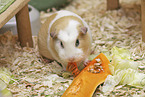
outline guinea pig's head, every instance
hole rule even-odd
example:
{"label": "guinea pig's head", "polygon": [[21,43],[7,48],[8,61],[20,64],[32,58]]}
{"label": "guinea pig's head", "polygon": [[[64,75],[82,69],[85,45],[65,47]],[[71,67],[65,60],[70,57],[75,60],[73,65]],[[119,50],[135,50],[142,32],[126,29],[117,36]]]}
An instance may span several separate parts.
{"label": "guinea pig's head", "polygon": [[86,59],[86,58],[90,53],[91,40],[88,32],[88,28],[82,25],[77,21],[73,20],[69,21],[69,22],[66,27],[63,24],[56,27],[55,28],[54,32],[51,32],[50,35],[53,40],[53,42],[54,48],[56,53],[58,54],[59,58],[60,59],[65,62],[80,62]]}

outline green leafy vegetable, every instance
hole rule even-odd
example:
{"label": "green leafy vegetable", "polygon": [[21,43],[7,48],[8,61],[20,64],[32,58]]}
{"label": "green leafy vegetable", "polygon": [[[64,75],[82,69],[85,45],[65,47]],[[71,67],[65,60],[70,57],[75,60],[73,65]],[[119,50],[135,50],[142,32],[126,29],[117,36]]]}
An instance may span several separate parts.
{"label": "green leafy vegetable", "polygon": [[[112,60],[111,64],[114,68],[114,70],[113,71],[123,70],[126,69],[131,68],[135,70],[137,70],[137,67],[140,65],[138,63],[133,61],[134,60],[129,59],[131,58],[131,54],[130,53],[127,49],[114,47],[111,49],[112,56]],[[114,72],[112,72],[112,74],[116,73]]]}
{"label": "green leafy vegetable", "polygon": [[121,48],[113,47],[111,51],[112,55],[111,58],[112,56],[112,61],[110,65],[109,66],[110,72],[111,70],[112,75],[109,75],[106,80],[105,80],[103,88],[102,86],[102,90],[104,93],[108,93],[112,91],[113,91],[114,87],[119,84],[122,85],[129,85],[134,86],[139,88],[143,88],[144,85],[145,87],[145,74],[141,73],[138,72],[137,69],[139,65],[138,63],[130,59],[131,57],[131,55],[129,51],[123,48]]}
{"label": "green leafy vegetable", "polygon": [[7,89],[7,86],[13,78],[12,79],[12,75],[11,72],[7,69],[3,67],[4,68],[0,68],[0,97],[12,97],[12,93]]}

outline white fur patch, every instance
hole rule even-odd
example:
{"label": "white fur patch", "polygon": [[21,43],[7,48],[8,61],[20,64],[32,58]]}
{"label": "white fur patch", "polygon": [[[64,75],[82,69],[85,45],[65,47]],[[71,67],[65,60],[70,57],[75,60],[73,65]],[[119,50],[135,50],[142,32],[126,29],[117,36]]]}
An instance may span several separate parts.
{"label": "white fur patch", "polygon": [[59,34],[58,32],[58,38],[61,40],[66,42],[69,41],[75,40],[77,38],[78,34],[79,33],[77,29],[77,24],[78,26],[79,22],[74,20],[70,20],[72,21],[69,21],[69,23],[67,27],[63,30],[60,30]]}
{"label": "white fur patch", "polygon": [[69,59],[74,58],[75,62],[76,61],[83,57],[83,51],[80,49],[76,47],[75,46],[76,41],[79,34],[77,33],[79,33],[77,29],[77,27],[79,23],[79,22],[74,20],[70,20],[68,25],[65,29],[60,31],[58,35],[58,40],[59,38],[60,42],[61,40],[64,46],[64,48],[62,48],[59,46],[55,47],[58,48],[59,48],[58,51],[60,57],[65,60],[69,61]]}

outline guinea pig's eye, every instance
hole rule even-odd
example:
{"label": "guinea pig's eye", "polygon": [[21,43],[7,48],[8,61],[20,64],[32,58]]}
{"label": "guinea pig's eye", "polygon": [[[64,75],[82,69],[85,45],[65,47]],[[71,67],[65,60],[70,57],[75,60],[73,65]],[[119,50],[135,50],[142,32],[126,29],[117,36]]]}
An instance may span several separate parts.
{"label": "guinea pig's eye", "polygon": [[79,45],[79,39],[77,39],[75,45],[77,48]]}
{"label": "guinea pig's eye", "polygon": [[63,49],[64,47],[64,46],[61,40],[60,44]]}

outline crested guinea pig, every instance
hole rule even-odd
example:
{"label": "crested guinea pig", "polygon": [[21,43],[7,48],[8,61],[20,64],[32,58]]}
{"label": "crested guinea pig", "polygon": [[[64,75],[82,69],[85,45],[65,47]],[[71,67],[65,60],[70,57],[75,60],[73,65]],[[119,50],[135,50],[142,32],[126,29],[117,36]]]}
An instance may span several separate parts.
{"label": "crested guinea pig", "polygon": [[85,62],[90,54],[91,50],[91,43],[92,41],[91,32],[88,25],[87,24],[81,17],[74,13],[69,11],[62,10],[57,12],[56,12],[47,18],[47,19],[44,24],[43,23],[38,36],[38,46],[40,54],[45,57],[52,60],[55,60],[60,63],[63,67],[65,70],[68,63],[69,62],[76,62],[78,66],[81,62]]}

